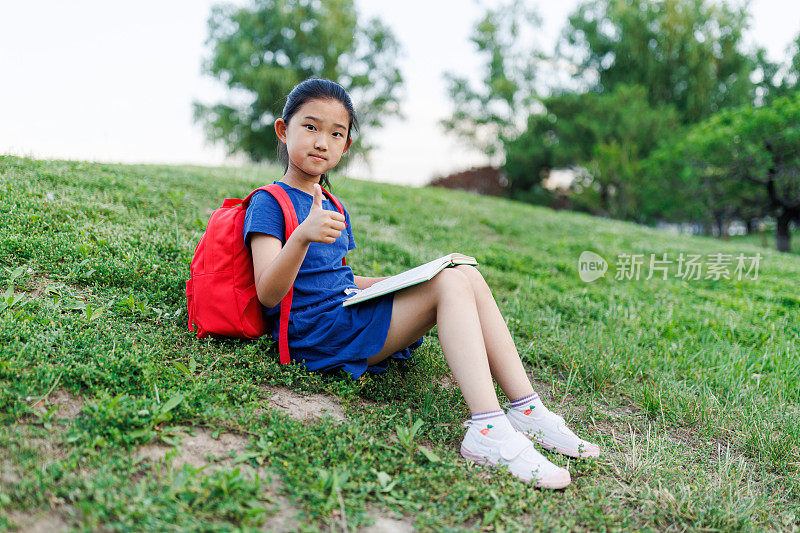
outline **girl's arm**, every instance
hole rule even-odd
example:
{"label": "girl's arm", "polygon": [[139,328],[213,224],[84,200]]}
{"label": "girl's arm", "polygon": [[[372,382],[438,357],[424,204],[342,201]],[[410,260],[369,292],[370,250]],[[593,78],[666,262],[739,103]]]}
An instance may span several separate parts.
{"label": "girl's arm", "polygon": [[251,238],[251,247],[254,269],[254,275],[257,294],[260,302],[267,307],[273,307],[277,305],[292,287],[310,244],[308,240],[304,239],[300,231],[294,231],[282,248],[280,239],[271,235],[254,233]]}
{"label": "girl's arm", "polygon": [[271,235],[255,233],[251,239],[251,248],[256,289],[259,300],[265,307],[275,307],[292,287],[311,242],[333,244],[345,228],[345,217],[341,213],[325,210],[322,206],[323,193],[319,184],[314,184],[314,198],[308,216],[292,233],[282,247],[280,239]]}
{"label": "girl's arm", "polygon": [[361,289],[365,289],[378,282],[388,278],[389,277],[368,277],[358,276],[354,275],[354,280],[356,285]]}

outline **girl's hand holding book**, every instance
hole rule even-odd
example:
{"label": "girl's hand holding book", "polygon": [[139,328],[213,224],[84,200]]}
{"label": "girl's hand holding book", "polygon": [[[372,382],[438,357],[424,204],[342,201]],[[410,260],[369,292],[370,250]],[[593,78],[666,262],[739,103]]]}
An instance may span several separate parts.
{"label": "girl's hand holding book", "polygon": [[314,199],[309,214],[305,220],[298,226],[296,231],[301,232],[304,241],[309,242],[334,243],[341,233],[346,228],[344,215],[338,212],[326,210],[322,206],[323,193],[321,188],[318,184],[314,184]]}

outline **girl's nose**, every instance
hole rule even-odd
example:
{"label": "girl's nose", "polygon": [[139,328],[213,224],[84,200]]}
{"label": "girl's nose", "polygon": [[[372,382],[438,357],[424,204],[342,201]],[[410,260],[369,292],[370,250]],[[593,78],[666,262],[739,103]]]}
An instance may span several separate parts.
{"label": "girl's nose", "polygon": [[327,148],[327,144],[325,140],[325,136],[323,135],[317,135],[315,141],[315,148],[321,150],[326,150]]}

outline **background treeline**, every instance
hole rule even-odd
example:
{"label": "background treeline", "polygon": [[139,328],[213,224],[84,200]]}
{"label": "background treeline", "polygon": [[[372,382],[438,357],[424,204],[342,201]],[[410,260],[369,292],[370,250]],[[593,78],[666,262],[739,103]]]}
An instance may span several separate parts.
{"label": "background treeline", "polygon": [[770,62],[763,48],[745,48],[743,35],[750,21],[746,6],[702,0],[592,0],[583,2],[568,19],[555,52],[549,58],[530,40],[526,49],[524,34],[534,35],[541,22],[535,16],[515,17],[525,4],[516,0],[489,11],[474,29],[472,39],[486,61],[480,84],[474,88],[464,79],[450,74],[450,92],[457,111],[445,124],[467,139],[487,139],[486,128],[493,128],[492,146],[475,142],[502,165],[508,181],[508,196],[551,206],[555,193],[541,185],[554,169],[572,169],[575,178],[564,193],[572,209],[648,224],[663,222],[688,224],[705,233],[727,237],[730,224],[736,220],[750,232],[766,219],[774,223],[777,249],[790,250],[790,226],[800,218],[800,34],[793,42],[783,63]]}
{"label": "background treeline", "polygon": [[[789,251],[791,225],[800,221],[800,35],[795,39],[782,62],[770,62],[763,47],[747,46],[743,36],[751,23],[747,4],[707,0],[585,0],[571,14],[553,53],[546,53],[536,39],[543,22],[530,2],[511,0],[486,11],[471,33],[483,65],[481,73],[444,72],[454,109],[441,126],[483,151],[504,174],[505,194],[511,198],[546,205],[560,204],[576,210],[647,224],[670,222],[725,238],[733,221],[752,232],[765,222],[774,225],[778,250]],[[213,105],[195,104],[196,118],[205,125],[208,136],[257,161],[276,159],[272,124],[282,110],[284,97],[297,82],[314,75],[336,79],[351,91],[364,126],[350,157],[370,151],[370,132],[401,112],[399,101],[404,79],[395,62],[401,46],[387,25],[377,19],[362,20],[352,1],[254,0],[249,6],[216,5],[209,20],[210,55],[203,68],[231,88],[230,100]],[[542,184],[554,169],[569,169],[574,177],[568,187],[556,193]]]}

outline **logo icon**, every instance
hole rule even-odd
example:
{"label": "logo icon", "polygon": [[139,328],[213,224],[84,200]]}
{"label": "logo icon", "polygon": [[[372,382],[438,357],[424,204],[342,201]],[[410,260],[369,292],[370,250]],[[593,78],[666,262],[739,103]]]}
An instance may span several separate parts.
{"label": "logo icon", "polygon": [[583,251],[580,256],[578,262],[578,271],[581,280],[588,283],[596,280],[601,277],[603,277],[608,269],[608,264],[603,257],[591,251]]}

